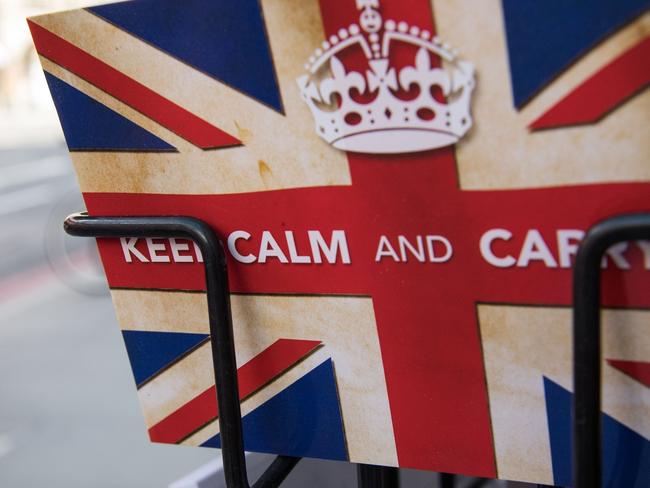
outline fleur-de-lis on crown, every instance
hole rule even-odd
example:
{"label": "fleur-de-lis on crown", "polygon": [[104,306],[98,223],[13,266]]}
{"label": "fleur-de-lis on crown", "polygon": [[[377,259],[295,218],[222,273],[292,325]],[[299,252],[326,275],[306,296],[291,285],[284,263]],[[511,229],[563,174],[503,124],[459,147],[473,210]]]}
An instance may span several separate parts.
{"label": "fleur-de-lis on crown", "polygon": [[[455,51],[425,30],[389,19],[384,21],[379,11],[379,0],[355,0],[359,12],[359,23],[340,29],[323,42],[306,65],[308,73],[298,79],[301,95],[313,115],[317,134],[325,141],[338,149],[363,152],[380,153],[410,152],[433,149],[456,143],[471,127],[470,101],[474,85],[474,69],[470,62],[458,60]],[[390,50],[393,43],[403,43],[413,46],[416,51],[413,64],[398,71],[391,65]],[[346,69],[339,54],[356,46],[360,48],[368,60],[369,69],[363,73]],[[404,100],[398,96],[400,90],[408,92],[415,88],[416,97]],[[434,90],[437,86],[447,101],[435,99]],[[439,67],[432,64],[432,57],[439,57],[444,65]],[[352,97],[354,91],[362,97]],[[357,100],[370,100],[365,103]]]}

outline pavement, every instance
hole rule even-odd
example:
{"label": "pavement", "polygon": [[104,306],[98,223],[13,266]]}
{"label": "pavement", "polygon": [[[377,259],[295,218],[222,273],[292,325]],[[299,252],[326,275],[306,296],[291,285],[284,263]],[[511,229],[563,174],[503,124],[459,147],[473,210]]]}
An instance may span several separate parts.
{"label": "pavement", "polygon": [[153,444],[149,442],[137,399],[135,386],[104,278],[99,265],[94,240],[66,237],[60,227],[64,216],[83,207],[66,148],[61,141],[39,146],[27,146],[0,151],[0,329],[0,488],[42,487],[164,487],[218,456],[218,451]]}

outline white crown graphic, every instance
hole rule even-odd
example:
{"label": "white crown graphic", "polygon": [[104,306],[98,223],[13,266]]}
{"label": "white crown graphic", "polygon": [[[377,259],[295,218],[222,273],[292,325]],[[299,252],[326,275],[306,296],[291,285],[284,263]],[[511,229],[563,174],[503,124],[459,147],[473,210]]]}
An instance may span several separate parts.
{"label": "white crown graphic", "polygon": [[[341,29],[318,47],[305,66],[309,73],[297,79],[302,97],[309,107],[315,120],[316,133],[328,143],[341,150],[370,153],[403,153],[420,151],[443,147],[456,143],[471,128],[470,99],[475,84],[473,64],[457,59],[456,52],[427,31],[403,22],[383,21],[379,11],[379,0],[356,0],[357,8],[361,11],[359,23]],[[390,48],[396,43],[405,43],[417,48],[413,66],[404,67],[398,73],[390,63]],[[367,58],[369,68],[365,74],[346,69],[337,55],[359,47]],[[431,66],[431,54],[440,57],[445,68]],[[437,100],[434,94],[439,89],[447,102]],[[408,92],[417,94],[409,99],[403,95]]]}

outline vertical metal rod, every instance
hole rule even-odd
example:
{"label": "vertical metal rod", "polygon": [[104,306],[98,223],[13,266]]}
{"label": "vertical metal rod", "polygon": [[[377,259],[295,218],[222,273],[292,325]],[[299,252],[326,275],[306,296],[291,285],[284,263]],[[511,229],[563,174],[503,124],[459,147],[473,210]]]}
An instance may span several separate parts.
{"label": "vertical metal rod", "polygon": [[209,226],[202,222],[197,222],[193,238],[201,250],[205,264],[206,284],[213,365],[219,409],[219,418],[220,434],[223,448],[222,457],[227,486],[249,488],[247,474],[244,447],[236,361],[225,252],[221,242]]}
{"label": "vertical metal rod", "polygon": [[189,217],[158,216],[118,217],[96,217],[83,214],[76,214],[68,217],[64,223],[64,228],[67,234],[90,237],[184,237],[193,240],[200,248],[204,261],[213,363],[219,409],[219,422],[222,447],[222,456],[226,481],[228,488],[249,488],[246,469],[234,345],[225,254],[221,242],[210,227],[202,221]]}
{"label": "vertical metal rod", "polygon": [[[71,235],[87,237],[183,237],[193,240],[200,248],[204,261],[213,364],[219,410],[219,422],[222,447],[221,451],[227,488],[249,488],[244,448],[236,362],[225,252],[221,242],[211,228],[204,222],[195,218],[178,216],[96,217],[80,213],[69,216],[64,223],[64,230]],[[282,482],[300,460],[296,457],[278,456],[255,484],[254,488],[275,488]]]}
{"label": "vertical metal rod", "polygon": [[455,476],[454,474],[446,473],[440,473],[440,484],[441,488],[454,488],[455,484]]}
{"label": "vertical metal rod", "polygon": [[286,478],[300,460],[300,458],[285,456],[278,456],[267,469],[253,486],[253,488],[277,488]]}
{"label": "vertical metal rod", "polygon": [[399,488],[399,468],[377,466],[364,464],[357,464],[357,470],[358,488]]}
{"label": "vertical metal rod", "polygon": [[600,293],[600,267],[602,257],[610,246],[621,241],[650,238],[650,214],[630,214],[609,219],[598,223],[589,230],[578,251],[574,271],[573,295],[574,305],[573,311],[574,393],[573,418],[573,488],[593,488],[600,487],[602,478],[601,465],[601,425],[600,402],[601,398]]}
{"label": "vertical metal rod", "polygon": [[594,234],[590,232],[582,244],[577,255],[574,273],[574,313],[573,350],[574,357],[573,372],[574,383],[573,440],[573,476],[575,488],[600,487],[601,471],[601,450],[600,397],[600,287],[600,262],[604,249],[600,242],[603,238],[594,238]]}

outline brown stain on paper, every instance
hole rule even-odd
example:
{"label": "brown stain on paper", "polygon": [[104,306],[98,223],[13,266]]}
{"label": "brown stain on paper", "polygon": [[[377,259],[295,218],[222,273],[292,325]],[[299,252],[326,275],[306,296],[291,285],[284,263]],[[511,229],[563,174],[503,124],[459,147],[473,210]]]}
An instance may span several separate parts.
{"label": "brown stain on paper", "polygon": [[258,160],[258,170],[261,178],[265,187],[270,188],[268,187],[273,187],[273,179],[274,181],[272,170],[264,160]]}
{"label": "brown stain on paper", "polygon": [[251,131],[247,128],[240,126],[240,125],[235,119],[234,123],[237,133],[237,137],[242,143],[246,144],[246,142],[250,139],[252,134]]}

